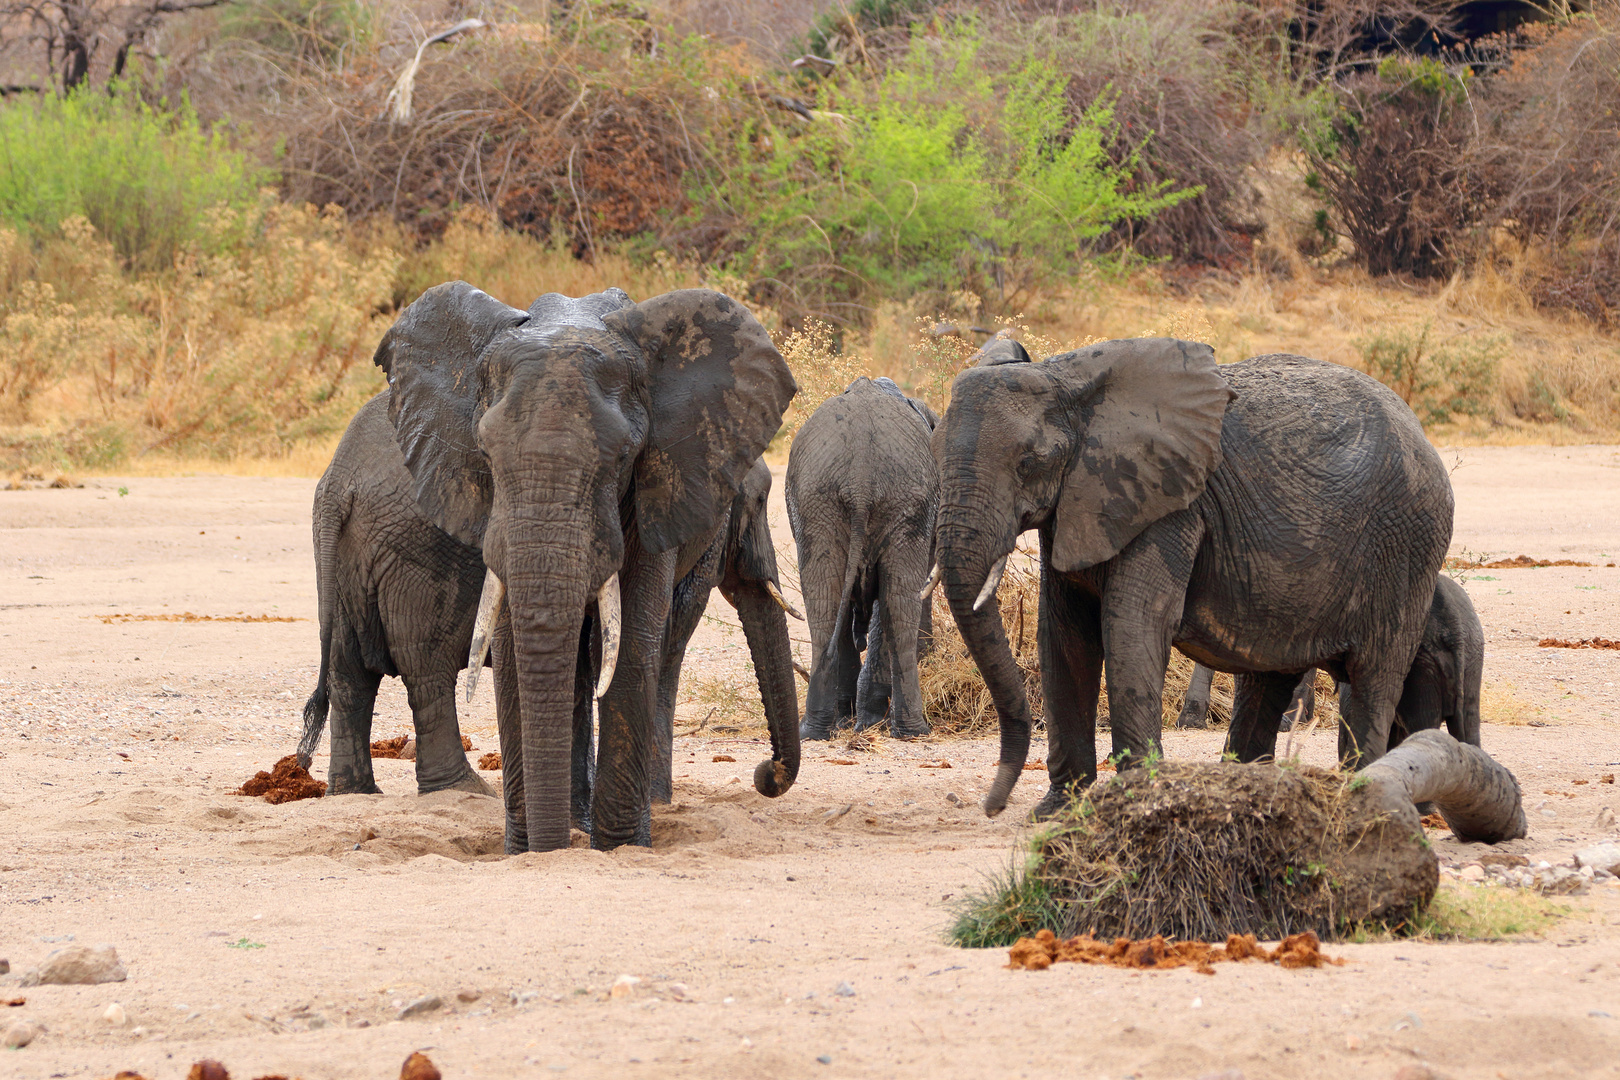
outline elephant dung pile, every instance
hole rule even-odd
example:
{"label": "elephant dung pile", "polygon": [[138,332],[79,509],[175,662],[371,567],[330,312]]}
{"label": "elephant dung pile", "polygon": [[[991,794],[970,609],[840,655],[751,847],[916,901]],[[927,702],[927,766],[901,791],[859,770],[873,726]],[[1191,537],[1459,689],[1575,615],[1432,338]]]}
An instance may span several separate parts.
{"label": "elephant dung pile", "polygon": [[1389,813],[1370,785],[1340,773],[1288,764],[1158,763],[1097,784],[1041,835],[1028,874],[1046,895],[1060,936],[1088,933],[1104,939],[1165,937],[1209,942],[1246,934],[1270,941],[1310,930],[1325,938],[1364,920],[1401,924],[1426,907],[1438,886],[1438,864],[1419,827]]}
{"label": "elephant dung pile", "polygon": [[269,803],[278,804],[310,798],[321,798],[328,788],[326,782],[315,780],[306,769],[298,764],[296,755],[287,755],[279,760],[271,771],[260,771],[240,788],[240,794],[255,797],[261,796]]}
{"label": "elephant dung pile", "polygon": [[1322,954],[1318,936],[1309,930],[1283,939],[1275,949],[1265,949],[1253,935],[1230,935],[1224,947],[1199,941],[1167,941],[1161,934],[1141,941],[1120,938],[1108,943],[1088,934],[1062,940],[1045,928],[1031,938],[1022,938],[1010,948],[1008,969],[1044,970],[1055,963],[1068,962],[1138,969],[1165,970],[1189,966],[1202,974],[1214,974],[1213,963],[1252,961],[1274,963],[1286,969],[1342,965],[1345,961]]}

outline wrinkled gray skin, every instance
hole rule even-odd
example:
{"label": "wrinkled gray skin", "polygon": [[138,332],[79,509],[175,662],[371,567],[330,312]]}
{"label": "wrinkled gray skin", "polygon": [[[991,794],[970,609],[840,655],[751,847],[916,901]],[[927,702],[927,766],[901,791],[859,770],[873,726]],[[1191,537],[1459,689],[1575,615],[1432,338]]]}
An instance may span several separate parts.
{"label": "wrinkled gray skin", "polygon": [[[454,691],[458,673],[465,665],[485,569],[480,552],[443,532],[418,508],[387,409],[386,390],[357,412],[316,492],[313,514],[323,663],[316,689],[306,706],[299,761],[308,768],[332,708],[330,794],[377,793],[369,750],[375,695],[383,675],[402,677],[412,706],[419,794],[450,788],[488,794],[492,792],[469,766],[461,747]],[[660,665],[656,736],[659,756],[650,774],[654,801],[669,801],[671,780],[671,726],[684,651],[716,584],[737,611],[752,653],[770,730],[789,733],[781,749],[782,791],[792,784],[798,770],[797,706],[786,620],[766,585],[780,586],[765,511],[772,475],[758,459],[709,545],[675,587]],[[571,816],[574,826],[590,831],[594,749],[593,712],[589,685],[576,686],[571,779]]]}
{"label": "wrinkled gray skin", "polygon": [[298,761],[308,769],[330,711],[333,719],[328,793],[377,793],[369,748],[375,699],[382,676],[398,676],[405,682],[417,743],[416,771],[419,794],[451,788],[490,794],[462,752],[455,699],[456,677],[465,664],[485,568],[479,551],[439,530],[421,511],[411,494],[412,482],[387,414],[387,391],[366,402],[351,422],[316,490],[312,517],[316,558],[321,666],[316,688],[306,705]]}
{"label": "wrinkled gray skin", "polygon": [[[1443,574],[1437,578],[1433,600],[1418,651],[1405,680],[1388,741],[1391,749],[1413,732],[1445,726],[1455,740],[1480,746],[1480,694],[1484,641],[1482,626],[1463,587]],[[1176,726],[1194,728],[1206,728],[1211,670],[1196,664]],[[1315,708],[1315,668],[1303,673],[1281,718],[1279,730],[1286,731],[1297,724],[1309,723]]]}
{"label": "wrinkled gray skin", "polygon": [[906,397],[891,381],[862,378],[815,410],[794,439],[785,478],[785,500],[796,545],[813,657],[801,736],[807,739],[825,739],[853,718],[857,731],[879,724],[888,716],[895,736],[912,737],[928,734],[918,680],[919,634],[925,644],[932,631],[930,606],[917,597],[931,569],[939,486],[929,440],[938,418],[924,403]]}
{"label": "wrinkled gray skin", "polygon": [[[796,390],[791,374],[758,322],[737,302],[709,290],[681,290],[634,304],[618,289],[578,300],[548,293],[526,312],[506,306],[461,281],[431,288],[406,309],[379,345],[375,360],[390,376],[390,413],[418,503],[439,528],[481,551],[488,570],[505,585],[505,597],[491,635],[509,852],[567,847],[580,714],[587,713],[600,656],[598,596],[616,574],[623,626],[613,681],[597,704],[599,738],[590,819],[593,847],[650,842],[651,775],[657,770],[656,703],[664,635],[676,585],[714,544],[734,501]],[[797,730],[773,730],[773,759],[756,772],[756,786],[772,796],[786,789],[789,751],[796,762]]]}
{"label": "wrinkled gray skin", "polygon": [[1253,676],[1235,704],[1231,744],[1243,761],[1273,753],[1279,717],[1304,669],[1318,665],[1348,684],[1339,755],[1349,764],[1383,754],[1405,678],[1417,649],[1452,526],[1452,495],[1444,468],[1410,409],[1377,381],[1347,368],[1294,356],[1264,356],[1218,369],[1209,347],[1167,338],[1097,343],[1037,364],[1015,362],[970,368],[959,375],[932,444],[943,482],[937,554],[953,615],[995,701],[1001,725],[1001,764],[984,806],[992,816],[1003,808],[1028,756],[1030,710],[995,602],[973,607],[992,569],[1027,528],[1039,532],[1042,564],[1039,652],[1049,737],[1049,790],[1036,812],[1048,815],[1096,775],[1095,726],[1100,680],[1106,666],[1114,752],[1130,763],[1159,748],[1160,696],[1170,647],[1214,668]]}

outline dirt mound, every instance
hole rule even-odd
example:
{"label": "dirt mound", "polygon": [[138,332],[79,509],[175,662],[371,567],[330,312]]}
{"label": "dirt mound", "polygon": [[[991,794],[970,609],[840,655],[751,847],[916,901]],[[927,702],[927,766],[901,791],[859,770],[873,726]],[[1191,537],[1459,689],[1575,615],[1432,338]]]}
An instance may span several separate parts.
{"label": "dirt mound", "polygon": [[483,753],[477,764],[478,769],[486,771],[500,771],[502,767],[502,757],[499,751]]}
{"label": "dirt mound", "polygon": [[1154,763],[1096,784],[1038,837],[1029,869],[1014,890],[1038,899],[1035,907],[1010,905],[980,923],[1025,919],[1020,937],[1043,925],[1073,936],[1087,932],[1105,939],[1165,937],[1185,941],[1210,941],[1245,934],[1276,941],[1308,930],[1326,938],[1367,919],[1397,924],[1426,907],[1438,884],[1438,865],[1420,830],[1378,811],[1366,787],[1347,774],[1294,765]]}
{"label": "dirt mound", "polygon": [[247,796],[261,796],[272,805],[305,799],[322,797],[327,789],[327,784],[312,777],[307,770],[298,764],[296,755],[287,755],[279,760],[271,772],[260,771],[240,788],[240,793]]}
{"label": "dirt mound", "polygon": [[1139,941],[1121,937],[1108,944],[1088,934],[1060,940],[1052,931],[1043,929],[1032,938],[1022,938],[1010,948],[1008,969],[1043,970],[1055,963],[1067,962],[1102,965],[1143,970],[1167,970],[1190,965],[1202,974],[1214,974],[1213,963],[1252,960],[1278,964],[1285,968],[1320,967],[1326,964],[1342,965],[1345,961],[1328,957],[1320,951],[1320,940],[1310,930],[1285,938],[1275,949],[1266,950],[1253,935],[1230,935],[1223,947],[1200,941],[1168,941],[1161,935]]}
{"label": "dirt mound", "polygon": [[1591,649],[1620,650],[1620,641],[1601,637],[1585,638],[1576,640],[1553,638],[1541,638],[1537,646],[1544,648]]}

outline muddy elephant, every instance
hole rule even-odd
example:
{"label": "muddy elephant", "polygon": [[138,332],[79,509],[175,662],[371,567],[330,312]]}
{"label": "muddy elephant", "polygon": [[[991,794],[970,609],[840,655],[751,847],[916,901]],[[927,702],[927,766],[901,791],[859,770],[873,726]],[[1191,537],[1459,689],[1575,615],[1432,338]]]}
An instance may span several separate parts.
{"label": "muddy elephant", "polygon": [[[1480,746],[1480,706],[1484,637],[1477,614],[1462,585],[1442,574],[1436,581],[1434,596],[1419,648],[1405,680],[1387,745],[1392,749],[1413,732],[1445,726],[1455,740]],[[1211,670],[1200,663],[1194,668],[1177,726],[1199,728],[1206,727]],[[1309,722],[1314,712],[1316,668],[1303,673],[1281,717],[1279,731]]]}
{"label": "muddy elephant", "polygon": [[794,438],[785,477],[785,500],[798,554],[800,580],[811,637],[812,661],[801,735],[807,739],[828,739],[834,729],[852,721],[858,731],[887,719],[895,736],[912,737],[928,734],[918,681],[919,638],[931,637],[931,612],[918,594],[929,575],[939,486],[929,441],[938,418],[925,403],[907,397],[891,380],[861,378],[817,408]]}
{"label": "muddy elephant", "polygon": [[[493,652],[508,852],[567,847],[579,721],[594,697],[599,735],[590,809],[591,843],[600,849],[650,841],[651,778],[658,761],[656,705],[664,636],[676,585],[711,547],[797,387],[761,324],[739,303],[711,290],[681,290],[635,304],[618,289],[579,300],[549,293],[525,311],[508,307],[461,281],[431,288],[407,308],[379,345],[374,360],[389,376],[389,412],[418,504],[436,525],[462,544],[480,549],[486,568],[472,634],[473,666]],[[773,757],[755,776],[767,795],[785,791],[798,732],[773,731]]]}
{"label": "muddy elephant", "polygon": [[1232,744],[1246,761],[1273,752],[1278,718],[1303,670],[1318,665],[1348,684],[1339,753],[1347,765],[1382,755],[1421,635],[1452,528],[1452,495],[1445,470],[1412,411],[1388,389],[1358,371],[1297,356],[1273,354],[1218,368],[1210,347],[1169,338],[1101,342],[1038,362],[969,367],[954,379],[951,402],[932,440],[943,486],[936,548],[951,612],[993,696],[1001,726],[1001,760],[984,808],[992,816],[1003,809],[1028,755],[1031,711],[993,598],[1007,557],[1023,530],[1038,531],[1041,556],[1039,656],[1048,729],[1050,788],[1036,812],[1048,815],[1096,775],[1095,727],[1100,681],[1106,666],[1114,752],[1130,763],[1159,748],[1162,683],[1171,646],[1199,662],[1252,676],[1253,689],[1234,709]]}
{"label": "muddy elephant", "polygon": [[457,675],[465,665],[485,569],[479,549],[445,533],[428,518],[412,496],[412,482],[388,415],[387,391],[369,400],[352,420],[315,492],[313,518],[321,660],[316,688],[306,704],[298,759],[308,769],[331,712],[329,794],[377,793],[370,754],[373,709],[381,678],[396,675],[405,683],[417,743],[416,772],[419,794],[449,788],[490,793],[463,754],[455,698]]}

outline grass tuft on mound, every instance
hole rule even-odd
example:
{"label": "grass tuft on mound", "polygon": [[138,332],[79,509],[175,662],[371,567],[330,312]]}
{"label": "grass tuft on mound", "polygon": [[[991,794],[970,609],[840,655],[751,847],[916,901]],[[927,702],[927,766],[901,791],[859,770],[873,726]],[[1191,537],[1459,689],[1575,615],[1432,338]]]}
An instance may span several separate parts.
{"label": "grass tuft on mound", "polygon": [[1151,761],[1088,789],[1033,838],[1024,867],[1013,867],[960,909],[949,938],[963,947],[1007,946],[1044,928],[1063,938],[1088,933],[1105,940],[1121,937],[1220,941],[1235,933],[1270,941],[1308,930],[1328,940],[1359,924],[1397,925],[1411,921],[1428,906],[1439,881],[1436,859],[1420,832],[1372,811],[1359,794],[1363,786],[1347,774],[1286,764],[1194,764]]}

